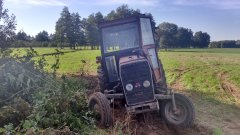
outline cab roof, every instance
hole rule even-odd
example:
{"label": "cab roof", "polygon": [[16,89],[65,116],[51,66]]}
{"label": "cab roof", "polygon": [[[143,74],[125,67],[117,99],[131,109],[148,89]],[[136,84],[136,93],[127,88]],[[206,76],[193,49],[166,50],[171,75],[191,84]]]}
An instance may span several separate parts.
{"label": "cab roof", "polygon": [[100,22],[98,25],[98,26],[101,30],[101,28],[109,27],[111,26],[124,24],[132,22],[139,21],[139,18],[151,18],[149,17],[144,14],[138,14],[140,15],[136,15],[124,18],[117,19],[108,21]]}

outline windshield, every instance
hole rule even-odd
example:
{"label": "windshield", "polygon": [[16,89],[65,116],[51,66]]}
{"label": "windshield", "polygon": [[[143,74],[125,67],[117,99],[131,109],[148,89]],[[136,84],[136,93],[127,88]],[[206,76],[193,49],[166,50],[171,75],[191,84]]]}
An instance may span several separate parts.
{"label": "windshield", "polygon": [[131,23],[115,26],[105,28],[102,30],[103,40],[104,53],[110,52],[114,51],[127,49],[137,47],[139,46],[139,37],[138,26],[137,22],[132,22],[134,23]]}

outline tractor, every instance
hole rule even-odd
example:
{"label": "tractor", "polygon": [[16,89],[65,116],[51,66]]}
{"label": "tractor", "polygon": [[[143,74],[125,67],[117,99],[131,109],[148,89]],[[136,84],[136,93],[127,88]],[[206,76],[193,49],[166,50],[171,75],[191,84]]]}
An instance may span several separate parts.
{"label": "tractor", "polygon": [[167,87],[166,79],[163,67],[158,55],[157,47],[155,42],[153,25],[151,18],[143,14],[135,16],[103,22],[98,25],[101,37],[101,56],[96,58],[96,62],[100,65],[97,72],[99,81],[100,91],[98,92],[94,92],[90,97],[88,103],[89,109],[96,114],[96,125],[103,127],[108,127],[112,125],[112,113],[111,109],[113,101],[121,101],[123,106],[129,114],[140,114],[154,111],[160,114],[161,117],[169,124],[185,127],[189,127],[194,124],[195,114],[194,107],[191,101],[184,95],[177,93]]}

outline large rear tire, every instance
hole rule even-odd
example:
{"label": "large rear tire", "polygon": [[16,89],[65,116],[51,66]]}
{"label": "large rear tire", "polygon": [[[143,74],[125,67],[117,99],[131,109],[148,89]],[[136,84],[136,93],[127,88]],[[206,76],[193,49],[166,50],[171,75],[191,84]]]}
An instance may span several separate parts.
{"label": "large rear tire", "polygon": [[165,73],[161,60],[159,60],[160,65],[159,66],[160,68],[161,80],[159,84],[160,86],[160,88],[167,89],[167,85]]}
{"label": "large rear tire", "polygon": [[104,93],[104,92],[108,87],[107,78],[103,70],[101,65],[100,65],[97,70],[99,83],[100,91],[100,92]]}
{"label": "large rear tire", "polygon": [[195,118],[195,112],[194,107],[191,101],[185,96],[181,94],[176,93],[174,94],[175,100],[175,101],[177,109],[176,111],[173,111],[173,107],[172,100],[163,100],[160,107],[160,111],[161,115],[165,121],[169,124],[179,126],[186,127],[190,127],[193,125]]}
{"label": "large rear tire", "polygon": [[108,100],[105,95],[100,92],[97,92],[90,96],[90,97],[88,105],[91,112],[92,111],[95,115],[96,125],[100,127],[108,127],[112,125],[112,115],[109,102],[108,101]]}
{"label": "large rear tire", "polygon": [[165,93],[167,90],[167,83],[166,79],[165,72],[162,65],[161,60],[159,60],[159,65],[161,78],[160,83],[159,81],[156,85],[156,91],[155,89],[156,94],[158,94]]}

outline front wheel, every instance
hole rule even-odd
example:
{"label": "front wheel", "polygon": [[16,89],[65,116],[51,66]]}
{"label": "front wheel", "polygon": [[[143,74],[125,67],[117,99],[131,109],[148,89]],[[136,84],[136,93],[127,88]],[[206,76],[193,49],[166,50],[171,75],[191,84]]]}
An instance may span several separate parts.
{"label": "front wheel", "polygon": [[108,101],[108,100],[105,95],[100,92],[97,92],[95,93],[90,97],[88,105],[91,112],[92,111],[95,115],[96,125],[102,127],[108,127],[112,125],[112,115],[109,102]]}
{"label": "front wheel", "polygon": [[173,105],[171,100],[168,100],[162,101],[160,108],[160,111],[161,115],[165,121],[169,124],[185,127],[189,127],[193,125],[195,117],[195,112],[194,107],[191,101],[185,96],[181,94],[176,93],[174,94],[176,106],[177,110],[173,110]]}

